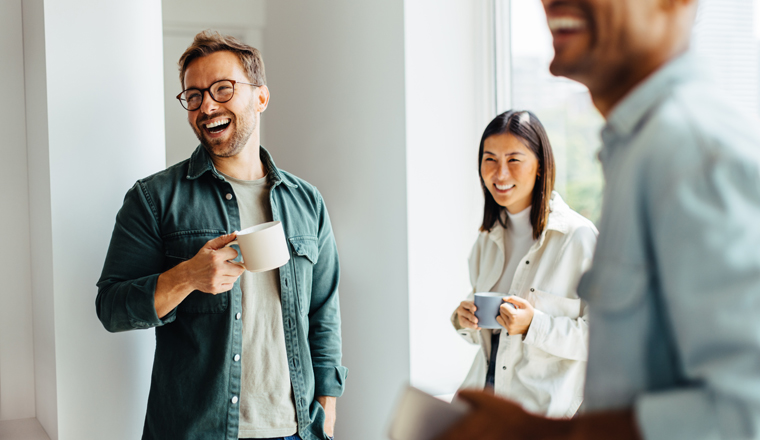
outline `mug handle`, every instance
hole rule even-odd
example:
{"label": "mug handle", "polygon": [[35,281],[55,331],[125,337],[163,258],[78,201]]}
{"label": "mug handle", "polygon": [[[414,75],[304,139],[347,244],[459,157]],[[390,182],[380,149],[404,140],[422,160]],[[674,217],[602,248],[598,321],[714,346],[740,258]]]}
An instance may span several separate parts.
{"label": "mug handle", "polygon": [[[247,270],[246,266],[245,265],[243,260],[242,262],[242,252],[239,252],[240,258],[241,256],[241,260],[240,262],[229,260],[227,261],[234,264],[236,264]],[[233,245],[239,245],[238,240],[233,240],[233,241],[224,246],[225,247],[229,247]]]}

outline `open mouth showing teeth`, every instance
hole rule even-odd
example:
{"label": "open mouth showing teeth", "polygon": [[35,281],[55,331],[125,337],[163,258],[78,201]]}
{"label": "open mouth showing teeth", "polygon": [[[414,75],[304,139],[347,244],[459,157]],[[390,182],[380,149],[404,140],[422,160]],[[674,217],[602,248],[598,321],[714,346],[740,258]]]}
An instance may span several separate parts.
{"label": "open mouth showing teeth", "polygon": [[205,125],[206,129],[211,133],[217,133],[221,132],[226,129],[229,125],[231,121],[230,119],[222,119],[224,120],[219,120]]}
{"label": "open mouth showing teeth", "polygon": [[503,191],[509,190],[515,186],[514,184],[510,185],[501,185],[495,184],[495,186],[498,190]]}
{"label": "open mouth showing teeth", "polygon": [[548,24],[552,33],[570,33],[586,29],[587,25],[586,21],[583,19],[575,17],[557,17],[548,19]]}

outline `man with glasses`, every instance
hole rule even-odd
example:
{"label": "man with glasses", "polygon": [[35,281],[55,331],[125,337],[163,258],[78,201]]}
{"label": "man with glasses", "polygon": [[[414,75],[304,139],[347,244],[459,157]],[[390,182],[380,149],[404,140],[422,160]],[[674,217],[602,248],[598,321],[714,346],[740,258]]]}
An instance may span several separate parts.
{"label": "man with glasses", "polygon": [[588,87],[595,105],[608,121],[602,133],[603,146],[600,155],[606,181],[599,236],[592,269],[582,277],[577,293],[589,304],[589,351],[584,404],[586,413],[569,420],[550,420],[529,414],[510,402],[480,393],[463,393],[462,397],[472,404],[473,411],[439,440],[470,439],[659,439],[665,440],[732,439],[760,439],[760,175],[760,133],[757,122],[724,98],[689,47],[698,0],[543,0],[555,50],[550,72],[581,82]]}
{"label": "man with glasses", "polygon": [[[140,181],[127,193],[116,223],[98,287],[97,314],[108,331],[155,328],[156,350],[143,439],[207,440],[249,438],[330,439],[334,431],[336,398],[342,394],[347,371],[341,364],[341,342],[338,291],[339,269],[337,250],[326,208],[319,192],[309,183],[277,168],[269,153],[260,144],[260,116],[270,101],[260,51],[227,36],[208,31],[198,34],[179,60],[182,91],[177,98],[188,113],[188,122],[201,143],[189,159]],[[278,270],[252,273],[235,261],[239,252],[229,246],[240,229],[273,220],[282,221],[292,258]]]}

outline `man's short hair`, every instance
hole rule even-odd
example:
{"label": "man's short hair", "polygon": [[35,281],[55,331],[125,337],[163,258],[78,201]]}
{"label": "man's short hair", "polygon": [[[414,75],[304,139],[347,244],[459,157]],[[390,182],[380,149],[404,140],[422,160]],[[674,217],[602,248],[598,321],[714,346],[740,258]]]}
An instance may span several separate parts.
{"label": "man's short hair", "polygon": [[237,55],[243,67],[250,82],[259,85],[266,85],[266,80],[263,60],[259,50],[251,46],[245,44],[233,37],[227,35],[223,35],[216,31],[208,30],[204,30],[196,35],[192,43],[186,50],[180,58],[178,64],[180,72],[180,82],[184,90],[184,75],[190,63],[196,59],[204,57],[216,52],[223,51],[230,51]]}

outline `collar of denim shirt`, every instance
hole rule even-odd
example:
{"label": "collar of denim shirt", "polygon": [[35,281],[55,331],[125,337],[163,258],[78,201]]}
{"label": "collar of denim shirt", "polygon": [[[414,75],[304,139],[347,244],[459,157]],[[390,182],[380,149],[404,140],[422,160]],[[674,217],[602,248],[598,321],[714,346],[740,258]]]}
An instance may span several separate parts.
{"label": "collar of denim shirt", "polygon": [[620,139],[625,139],[636,133],[645,120],[647,115],[665,98],[676,84],[697,79],[703,79],[708,77],[707,72],[701,67],[702,63],[696,55],[688,51],[667,63],[634,88],[624,99],[613,108],[602,131],[603,147],[599,154],[599,158],[603,162],[610,149],[616,145]]}
{"label": "collar of denim shirt", "polygon": [[[225,180],[223,176],[215,168],[209,154],[203,146],[199,145],[193,153],[190,159],[186,178],[192,180],[196,179],[205,173],[210,171],[221,180]],[[269,152],[262,146],[260,146],[260,157],[264,165],[267,170],[267,174],[270,178],[273,186],[283,183],[287,186],[293,188],[298,188],[297,184],[291,180],[277,168]]]}

